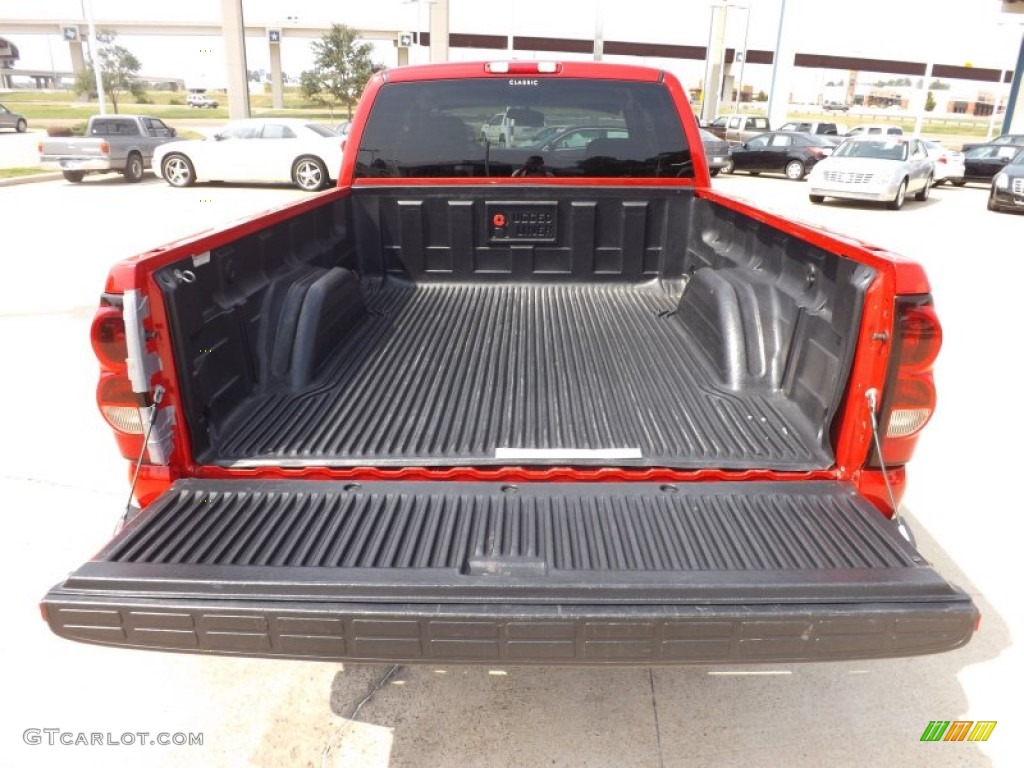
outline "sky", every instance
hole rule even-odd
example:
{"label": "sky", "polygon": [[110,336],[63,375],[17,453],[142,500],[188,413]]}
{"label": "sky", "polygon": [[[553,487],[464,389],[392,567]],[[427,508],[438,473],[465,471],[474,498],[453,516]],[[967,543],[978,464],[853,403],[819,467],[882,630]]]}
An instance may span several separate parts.
{"label": "sky", "polygon": [[[731,8],[728,13],[727,46],[741,49],[749,15],[749,48],[774,50],[781,5],[786,7],[786,33],[792,36],[796,51],[960,64],[997,68],[1014,67],[1024,16],[1001,14],[999,0],[946,0],[942,3],[906,0],[728,0],[748,8]],[[592,38],[600,6],[605,39],[704,46],[708,41],[711,12],[708,0],[449,0],[451,32]],[[242,0],[247,24],[289,27],[293,18],[301,24],[340,22],[359,28],[403,30],[426,26],[429,7],[425,2],[346,0]],[[141,58],[144,74],[185,77],[218,77],[224,68],[222,48],[217,37],[120,37],[119,42]],[[4,27],[4,20],[50,20],[62,22],[81,20],[84,0],[54,0],[31,4],[18,0],[0,0],[0,33],[20,48],[22,68],[71,69],[67,45],[56,36],[18,34]],[[176,0],[172,3],[141,3],[136,0],[90,0],[98,28],[106,21],[219,21],[220,3],[209,0]],[[309,40],[290,38],[286,30],[282,48],[283,70],[293,75],[310,66]],[[695,85],[703,75],[703,63],[668,60],[638,61],[671,70],[688,85]],[[260,38],[247,39],[249,69],[268,68],[267,44]],[[771,68],[750,65],[744,78],[759,88],[766,88]],[[398,62],[392,45],[378,44],[373,58],[390,67]],[[824,73],[796,70],[796,82],[811,86],[825,77]],[[452,49],[452,59],[491,58],[495,53]],[[411,63],[427,61],[426,50],[413,48]]]}

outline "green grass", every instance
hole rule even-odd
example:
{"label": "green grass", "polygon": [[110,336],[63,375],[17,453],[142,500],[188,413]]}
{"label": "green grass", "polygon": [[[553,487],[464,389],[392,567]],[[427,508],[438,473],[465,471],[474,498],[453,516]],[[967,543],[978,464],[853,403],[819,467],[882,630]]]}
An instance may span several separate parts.
{"label": "green grass", "polygon": [[20,177],[33,175],[41,173],[41,169],[37,167],[33,168],[27,167],[17,167],[15,168],[0,168],[0,179],[4,179]]}
{"label": "green grass", "polygon": [[[839,123],[851,127],[858,124],[878,123],[898,126],[908,133],[913,132],[917,120],[912,117],[877,114],[856,114],[852,116],[847,113],[795,112],[788,114],[787,120],[820,120]],[[968,136],[984,137],[987,133],[989,118],[958,117],[925,117],[921,127],[923,135]],[[997,128],[1001,124],[997,118]]]}

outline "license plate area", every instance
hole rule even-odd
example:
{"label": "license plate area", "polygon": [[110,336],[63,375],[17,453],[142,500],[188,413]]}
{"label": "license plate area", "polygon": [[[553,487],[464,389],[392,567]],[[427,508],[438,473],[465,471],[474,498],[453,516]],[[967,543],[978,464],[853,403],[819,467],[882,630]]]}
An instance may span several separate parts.
{"label": "license plate area", "polygon": [[486,202],[486,209],[488,240],[492,243],[522,242],[527,243],[553,243],[558,240],[557,202]]}

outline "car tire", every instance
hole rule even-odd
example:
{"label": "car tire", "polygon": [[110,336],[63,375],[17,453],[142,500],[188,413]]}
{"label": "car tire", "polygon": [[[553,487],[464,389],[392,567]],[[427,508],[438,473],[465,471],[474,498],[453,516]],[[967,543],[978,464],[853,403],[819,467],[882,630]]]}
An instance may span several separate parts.
{"label": "car tire", "polygon": [[715,177],[719,175],[721,169],[717,168],[714,168],[709,170],[710,176]]}
{"label": "car tire", "polygon": [[928,177],[925,186],[915,194],[915,200],[923,202],[929,198],[930,192],[933,182],[932,177]]}
{"label": "car tire", "polygon": [[19,119],[16,125],[16,131],[19,133],[24,133],[27,129],[27,122],[23,119]]}
{"label": "car tire", "polygon": [[907,180],[903,179],[898,187],[895,198],[887,203],[887,207],[891,210],[900,210],[902,207],[905,200],[907,187]]}
{"label": "car tire", "polygon": [[803,179],[806,171],[804,163],[799,160],[791,160],[785,166],[784,171],[787,178],[794,181],[799,181]]}
{"label": "car tire", "polygon": [[169,185],[180,188],[191,186],[195,181],[195,172],[193,164],[185,155],[178,153],[167,155],[163,160],[161,166],[161,174]]}
{"label": "car tire", "polygon": [[79,183],[83,181],[85,173],[81,171],[76,171],[64,170],[63,175],[64,179],[72,183]]}
{"label": "car tire", "polygon": [[721,168],[721,172],[725,174],[729,174],[733,173],[735,169],[733,161],[731,159],[726,162],[726,164]]}
{"label": "car tire", "polygon": [[500,135],[497,144],[498,148],[502,148],[506,147],[506,138],[504,135]]}
{"label": "car tire", "polygon": [[808,196],[811,203],[816,204],[820,204],[824,202],[825,197],[822,195],[811,194]]}
{"label": "car tire", "polygon": [[759,176],[761,172],[759,171],[748,171],[749,175],[754,176]]}
{"label": "car tire", "polygon": [[137,183],[142,180],[144,172],[144,166],[141,156],[136,153],[132,153],[128,156],[126,165],[123,174],[124,178],[127,183]]}
{"label": "car tire", "polygon": [[293,166],[292,173],[293,182],[301,189],[312,192],[318,191],[324,188],[330,179],[324,162],[317,157],[309,156],[298,158]]}
{"label": "car tire", "polygon": [[967,183],[965,179],[960,179],[956,180],[951,180],[952,185],[959,187],[962,187]]}

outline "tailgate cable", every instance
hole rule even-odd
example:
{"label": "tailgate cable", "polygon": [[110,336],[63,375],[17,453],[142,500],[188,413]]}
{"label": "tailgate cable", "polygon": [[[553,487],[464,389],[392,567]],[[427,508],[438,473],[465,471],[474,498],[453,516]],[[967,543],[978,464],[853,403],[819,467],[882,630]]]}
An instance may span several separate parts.
{"label": "tailgate cable", "polygon": [[869,407],[870,419],[875,450],[882,473],[883,479],[893,511],[893,520],[899,532],[908,542],[912,541],[910,535],[896,504],[894,493],[888,477],[888,472],[882,455],[882,451],[879,426],[877,416],[877,410],[879,406],[878,397],[878,391],[874,388],[869,388],[865,394]]}
{"label": "tailgate cable", "polygon": [[148,424],[140,453],[136,463],[125,509],[115,528],[115,533],[121,530],[128,520],[133,508],[132,503],[135,489],[153,428],[156,422],[156,415],[157,409],[166,391],[162,385],[157,385],[154,390],[151,403],[149,407],[150,411]]}

